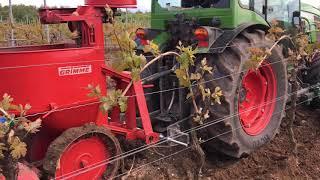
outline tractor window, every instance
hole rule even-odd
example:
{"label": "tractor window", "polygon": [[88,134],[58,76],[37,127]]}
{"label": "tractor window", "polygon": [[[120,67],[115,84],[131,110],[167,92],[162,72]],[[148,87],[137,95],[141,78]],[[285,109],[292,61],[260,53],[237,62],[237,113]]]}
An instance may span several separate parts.
{"label": "tractor window", "polygon": [[240,2],[241,7],[249,9],[256,12],[260,15],[264,17],[265,19],[265,15],[264,10],[266,1],[264,0],[239,0],[239,4]]}
{"label": "tractor window", "polygon": [[250,0],[239,0],[240,3],[242,7],[249,9],[250,7]]}
{"label": "tractor window", "polygon": [[230,0],[158,0],[159,5],[163,8],[165,8],[169,10],[173,10],[185,8],[229,8],[230,6]]}
{"label": "tractor window", "polygon": [[300,11],[300,0],[269,0],[268,2],[267,15],[267,19],[270,23],[272,20],[276,20],[285,24],[291,24],[293,16],[293,12],[298,11]]}
{"label": "tractor window", "polygon": [[265,15],[264,14],[265,0],[255,0],[254,3],[253,8],[254,6],[254,11],[261,15]]}
{"label": "tractor window", "polygon": [[168,9],[173,8],[177,8],[182,7],[181,4],[181,0],[158,0],[159,5],[163,8],[167,8]]}

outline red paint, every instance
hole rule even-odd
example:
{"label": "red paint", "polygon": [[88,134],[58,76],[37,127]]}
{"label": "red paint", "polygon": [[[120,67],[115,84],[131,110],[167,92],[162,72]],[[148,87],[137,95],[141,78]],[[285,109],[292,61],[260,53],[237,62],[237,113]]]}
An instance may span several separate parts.
{"label": "red paint", "polygon": [[239,96],[239,117],[241,121],[244,131],[248,134],[254,136],[258,135],[266,128],[270,121],[272,117],[273,113],[275,109],[277,93],[277,81],[271,65],[267,63],[263,63],[263,65],[256,71],[249,71],[244,77],[242,81],[242,91],[245,91],[245,97],[241,98]]}
{"label": "red paint", "polygon": [[[17,179],[20,180],[39,180],[38,174],[39,172],[40,171],[34,168],[31,168],[25,165],[26,164],[18,163],[18,175]],[[0,176],[0,180],[6,180],[6,178],[4,176]]]}
{"label": "red paint", "polygon": [[[41,130],[32,140],[30,149],[27,157],[33,161],[42,160],[50,143],[63,132],[69,128],[82,126],[87,123],[92,122],[107,128],[116,134],[123,134],[128,139],[142,139],[149,143],[153,143],[159,141],[159,134],[153,132],[146,102],[142,82],[136,82],[132,85],[127,95],[132,96],[128,101],[129,106],[124,120],[120,120],[120,112],[118,108],[114,108],[110,115],[111,120],[108,119],[108,115],[103,115],[99,110],[99,103],[97,99],[88,97],[89,90],[85,88],[88,84],[99,85],[103,94],[107,93],[106,76],[114,77],[118,88],[123,89],[132,81],[130,74],[118,72],[105,65],[104,53],[104,39],[102,19],[103,15],[99,5],[107,2],[114,7],[118,6],[136,6],[136,1],[100,1],[86,0],[87,6],[80,6],[76,9],[72,8],[58,9],[40,9],[40,18],[42,23],[51,24],[56,24],[69,22],[78,23],[82,30],[82,42],[78,44],[63,44],[36,46],[26,46],[14,48],[0,48],[0,81],[7,86],[0,86],[0,95],[6,93],[11,94],[17,104],[31,103],[32,109],[28,115],[32,115],[30,119],[43,118],[43,126]],[[108,148],[97,137],[78,141],[71,145],[62,155],[57,175],[62,175],[75,169],[80,169],[79,165],[84,166],[101,160],[105,160],[108,156]],[[77,177],[77,179],[93,179],[102,173],[102,169],[98,168]],[[136,117],[137,109],[141,115],[143,128],[137,128]],[[86,154],[92,154],[91,158],[82,158]]]}
{"label": "red paint", "polygon": [[115,8],[136,8],[137,6],[137,1],[135,0],[85,0],[85,4],[87,5],[100,6],[105,6],[107,3],[110,7]]}
{"label": "red paint", "polygon": [[[91,165],[96,165],[96,163],[99,163],[110,158],[110,154],[107,146],[100,138],[96,137],[90,137],[92,138],[83,139],[75,142],[67,148],[61,156],[59,163],[59,167],[56,172],[56,177],[59,177],[65,174],[71,173],[71,172],[83,169]],[[106,164],[94,169],[83,173],[69,179],[86,180],[90,179],[94,180],[98,180],[103,174],[107,168],[107,161]],[[58,180],[61,178],[57,178]]]}

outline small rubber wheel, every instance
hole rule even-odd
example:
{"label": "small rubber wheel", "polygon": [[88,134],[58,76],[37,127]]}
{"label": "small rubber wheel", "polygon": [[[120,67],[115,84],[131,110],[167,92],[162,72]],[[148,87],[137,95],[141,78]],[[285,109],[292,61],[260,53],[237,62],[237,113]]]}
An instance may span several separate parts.
{"label": "small rubber wheel", "polygon": [[43,167],[48,172],[51,177],[55,177],[55,179],[67,179],[86,180],[90,179],[94,180],[107,179],[114,177],[117,173],[120,165],[120,160],[110,161],[109,159],[122,153],[121,149],[118,141],[111,132],[103,127],[99,127],[95,125],[91,124],[81,127],[68,129],[64,133],[51,143],[47,151]]}

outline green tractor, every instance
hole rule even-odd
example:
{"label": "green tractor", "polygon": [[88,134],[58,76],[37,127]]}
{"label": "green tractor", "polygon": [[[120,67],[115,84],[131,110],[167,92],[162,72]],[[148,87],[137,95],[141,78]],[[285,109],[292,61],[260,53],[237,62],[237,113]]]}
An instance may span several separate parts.
{"label": "green tractor", "polygon": [[320,9],[317,8],[309,4],[303,3],[301,5],[301,14],[303,31],[307,34],[309,35],[310,43],[315,43],[319,41],[320,39],[320,33],[318,29],[319,27],[318,28],[320,21]]}
{"label": "green tractor", "polygon": [[[207,121],[213,124],[196,132],[203,141],[215,137],[204,144],[206,150],[215,149],[227,155],[238,158],[245,156],[267,143],[278,133],[281,121],[285,115],[286,105],[291,88],[288,82],[287,63],[284,57],[282,48],[278,46],[272,51],[272,55],[264,61],[262,65],[256,72],[246,71],[245,64],[249,59],[248,49],[252,47],[270,48],[273,42],[265,38],[272,20],[277,20],[287,29],[294,28],[300,25],[301,21],[300,0],[161,0],[152,0],[151,29],[138,29],[136,41],[140,50],[151,41],[157,44],[162,52],[175,51],[180,41],[186,46],[197,47],[196,66],[200,64],[202,59],[206,58],[209,65],[215,68],[213,75],[208,75],[204,77],[206,81],[205,88],[210,88],[213,93],[216,87],[222,88],[224,97],[220,105],[212,105],[201,102],[201,98],[197,98],[197,103],[210,107],[210,117]],[[194,112],[190,104],[186,103],[186,90],[180,88],[178,79],[174,75],[173,70],[177,63],[174,57],[165,57],[157,64],[149,68],[142,76],[147,77],[153,77],[152,82],[157,85],[149,91],[160,91],[160,94],[152,94],[147,96],[148,106],[151,113],[154,129],[159,132],[165,133],[165,129],[179,128],[179,131],[190,128],[188,124],[181,124],[183,118],[187,118]],[[176,87],[174,92],[169,90]]]}
{"label": "green tractor", "polygon": [[[319,47],[320,43],[320,30],[319,32],[320,24],[320,9],[317,8],[309,4],[303,3],[301,5],[301,28],[303,32],[309,36],[309,40],[310,44],[313,44]],[[301,71],[303,82],[314,86],[320,83],[320,52],[317,52],[311,62],[307,64],[307,68]],[[313,91],[314,95],[318,98],[314,98],[312,102],[311,100],[311,105],[314,107],[319,108],[320,106],[320,89],[318,85],[317,87],[313,89]]]}

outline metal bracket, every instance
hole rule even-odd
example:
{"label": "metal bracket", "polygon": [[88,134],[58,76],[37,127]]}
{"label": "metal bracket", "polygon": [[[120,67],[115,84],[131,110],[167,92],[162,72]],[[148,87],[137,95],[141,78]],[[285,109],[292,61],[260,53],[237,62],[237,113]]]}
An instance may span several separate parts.
{"label": "metal bracket", "polygon": [[178,144],[187,147],[189,146],[190,142],[190,138],[188,133],[186,133],[182,132],[179,124],[174,124],[169,126],[168,125],[167,132],[167,136],[168,134],[167,140],[171,142],[169,143]]}

